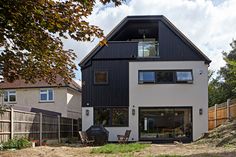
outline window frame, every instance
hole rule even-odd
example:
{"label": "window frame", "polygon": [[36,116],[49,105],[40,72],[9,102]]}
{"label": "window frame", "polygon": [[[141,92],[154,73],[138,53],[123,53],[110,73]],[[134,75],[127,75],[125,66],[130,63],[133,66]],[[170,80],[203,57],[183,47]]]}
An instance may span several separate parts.
{"label": "window frame", "polygon": [[[193,70],[191,69],[179,69],[175,70],[167,69],[168,70],[162,69],[164,70],[138,70],[138,84],[142,85],[145,84],[193,84],[194,78],[193,74]],[[173,72],[173,81],[171,82],[158,82],[157,78],[158,72]],[[144,82],[140,81],[140,72],[154,72],[155,76],[155,81],[153,82]],[[191,72],[191,74],[192,80],[182,81],[178,81],[177,78],[177,72]]]}
{"label": "window frame", "polygon": [[[103,110],[105,108],[109,110],[109,115],[108,120],[109,118],[108,125],[104,125],[104,127],[129,127],[129,113],[130,115],[129,111],[129,107],[125,107],[121,106],[123,107],[116,106],[110,107],[112,106],[106,107],[107,106],[103,106],[99,107],[94,107],[93,120],[94,125],[103,125],[101,124],[96,124],[95,121],[96,120],[95,113],[96,113],[95,110],[98,109]],[[127,124],[121,125],[112,125],[113,123],[112,124],[113,114],[113,110],[114,110],[116,109],[127,109]]]}
{"label": "window frame", "polygon": [[[48,88],[44,89],[46,88],[41,88],[39,92],[39,102],[54,102],[55,98],[54,99],[55,95],[54,90],[53,88]],[[46,100],[42,100],[41,98],[41,94],[46,94],[47,99]],[[49,91],[52,90],[52,100],[49,100]],[[47,92],[42,92],[43,90]]]}
{"label": "window frame", "polygon": [[[183,83],[192,84],[194,79],[193,76],[193,71],[191,70],[176,70],[175,75],[176,79],[175,77],[176,81],[176,83],[180,84]],[[190,80],[183,80],[179,81],[177,77],[178,77],[177,74],[177,72],[190,72],[191,74],[192,79]]]}
{"label": "window frame", "polygon": [[[109,84],[109,75],[108,77],[109,73],[108,70],[95,70],[94,73],[93,78],[94,76],[94,81],[93,81],[95,85],[105,85]],[[96,81],[96,73],[99,73],[97,72],[102,72],[106,73],[106,82],[99,82],[101,83],[97,82]]]}
{"label": "window frame", "polygon": [[[7,103],[16,103],[17,101],[17,97],[16,90],[4,90],[3,99],[4,102]],[[15,101],[10,101],[10,96],[15,96]],[[5,101],[5,92],[7,92],[7,101]],[[10,92],[14,92],[14,94],[11,93],[10,95]]]}
{"label": "window frame", "polygon": [[[154,70],[139,70],[138,73],[138,84],[155,84],[156,82],[156,71]],[[149,81],[145,82],[140,80],[141,73],[140,75],[141,71],[142,72],[154,72],[154,78],[153,82]]]}

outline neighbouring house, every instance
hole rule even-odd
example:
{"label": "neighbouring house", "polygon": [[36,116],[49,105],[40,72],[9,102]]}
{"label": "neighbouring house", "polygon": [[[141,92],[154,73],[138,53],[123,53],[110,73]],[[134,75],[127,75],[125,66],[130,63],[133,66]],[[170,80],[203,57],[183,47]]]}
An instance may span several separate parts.
{"label": "neighbouring house", "polygon": [[36,112],[40,112],[45,114],[56,115],[60,115],[64,117],[67,117],[76,119],[81,118],[81,89],[79,85],[74,81],[72,81],[68,84],[65,83],[62,78],[58,77],[55,84],[49,84],[44,81],[39,81],[34,84],[30,83],[26,84],[24,80],[17,80],[11,83],[9,82],[4,82],[4,81],[0,83],[0,89],[3,90],[2,95],[0,98],[1,103],[12,106],[14,110],[15,109],[26,111]]}
{"label": "neighbouring house", "polygon": [[164,16],[128,16],[115,27],[107,36],[107,45],[95,47],[80,63],[82,74],[82,130],[86,130],[92,125],[104,125],[109,132],[109,141],[117,141],[117,134],[123,134],[127,129],[131,130],[130,141],[139,141],[144,140],[158,142],[170,142],[176,140],[185,142],[189,142],[196,139],[208,130],[208,67],[211,61]]}

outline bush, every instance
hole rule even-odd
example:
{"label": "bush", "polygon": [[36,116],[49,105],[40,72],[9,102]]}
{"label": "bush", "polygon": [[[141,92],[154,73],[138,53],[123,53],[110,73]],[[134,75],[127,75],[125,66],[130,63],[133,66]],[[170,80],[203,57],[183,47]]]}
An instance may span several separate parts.
{"label": "bush", "polygon": [[2,148],[5,149],[19,149],[26,148],[31,146],[31,142],[24,138],[19,138],[21,139],[11,139],[6,142],[2,144]]}

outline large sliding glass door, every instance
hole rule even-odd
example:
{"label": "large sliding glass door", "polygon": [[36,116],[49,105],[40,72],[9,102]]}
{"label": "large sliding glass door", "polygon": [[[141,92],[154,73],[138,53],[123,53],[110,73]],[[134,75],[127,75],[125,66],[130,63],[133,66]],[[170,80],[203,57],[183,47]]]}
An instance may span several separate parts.
{"label": "large sliding glass door", "polygon": [[167,107],[169,108],[140,108],[139,111],[139,132],[140,140],[176,140],[191,141],[192,139],[192,108],[190,107],[180,107],[176,108],[172,107]]}

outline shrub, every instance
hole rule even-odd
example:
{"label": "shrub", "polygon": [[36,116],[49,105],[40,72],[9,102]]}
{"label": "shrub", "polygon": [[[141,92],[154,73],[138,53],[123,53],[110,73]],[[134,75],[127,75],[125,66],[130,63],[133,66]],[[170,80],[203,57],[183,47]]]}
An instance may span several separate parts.
{"label": "shrub", "polygon": [[2,144],[2,148],[5,149],[19,149],[26,148],[31,146],[31,142],[24,138],[19,138],[21,139],[11,139],[6,142]]}

